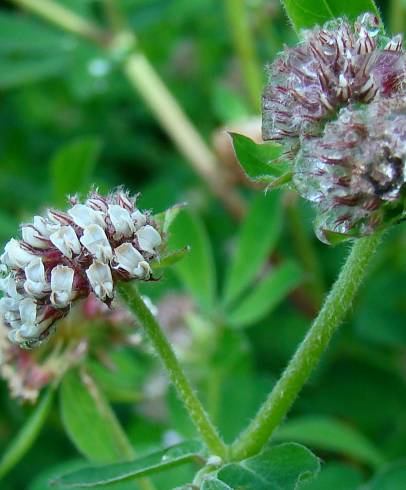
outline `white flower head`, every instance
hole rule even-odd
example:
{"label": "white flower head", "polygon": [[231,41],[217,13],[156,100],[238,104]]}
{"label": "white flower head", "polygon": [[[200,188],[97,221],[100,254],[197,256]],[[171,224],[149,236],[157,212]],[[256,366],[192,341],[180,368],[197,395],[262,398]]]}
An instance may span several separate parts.
{"label": "white flower head", "polygon": [[36,257],[29,265],[25,267],[24,271],[25,271],[26,280],[24,284],[24,288],[27,293],[35,297],[40,297],[47,294],[48,285],[45,276],[45,270],[44,265],[40,257]]}
{"label": "white flower head", "polygon": [[35,257],[35,255],[22,248],[20,242],[12,238],[6,245],[4,254],[0,258],[1,262],[11,268],[23,268],[31,262]]}
{"label": "white flower head", "polygon": [[20,334],[26,338],[32,337],[37,335],[38,329],[38,325],[36,321],[37,315],[37,304],[33,298],[25,298],[19,302],[19,308],[21,323],[22,324],[19,330]]}
{"label": "white flower head", "polygon": [[104,229],[106,225],[104,218],[104,213],[100,211],[95,210],[88,206],[81,204],[75,204],[72,208],[68,210],[68,213],[72,218],[75,224],[81,228],[85,228],[92,224],[96,224],[100,226]]}
{"label": "white flower head", "polygon": [[67,266],[62,265],[58,265],[52,269],[51,274],[51,294],[50,299],[52,304],[57,308],[63,308],[67,307],[70,303],[72,299],[72,294],[74,274],[74,270]]}
{"label": "white flower head", "polygon": [[121,268],[128,272],[131,276],[140,279],[149,278],[151,270],[149,265],[142,255],[135,247],[128,243],[124,243],[118,247],[114,250],[115,257],[115,261],[117,265],[116,268]]}
{"label": "white flower head", "polygon": [[126,209],[118,205],[114,204],[108,206],[108,213],[113,226],[115,229],[117,238],[123,237],[129,237],[133,234],[134,230],[134,224],[130,212]]}
{"label": "white flower head", "polygon": [[64,225],[60,227],[57,231],[50,235],[50,240],[57,249],[65,256],[72,259],[72,253],[77,255],[81,252],[81,248],[79,240],[74,230],[71,226]]}
{"label": "white flower head", "polygon": [[83,205],[76,196],[70,198],[71,207],[66,211],[48,210],[46,216],[35,216],[32,222],[21,227],[22,240],[11,239],[0,259],[0,289],[4,294],[4,298],[0,299],[0,314],[9,332],[10,341],[30,348],[44,341],[53,330],[51,326],[68,313],[72,302],[85,297],[92,291],[109,306],[114,296],[115,281],[149,280],[151,276],[150,260],[156,257],[162,240],[160,233],[148,216],[135,207],[135,199],[120,188],[105,197],[93,190]]}
{"label": "white flower head", "polygon": [[50,245],[48,239],[41,237],[40,233],[32,226],[24,226],[21,230],[23,240],[31,246],[41,249],[49,248]]}
{"label": "white flower head", "polygon": [[162,241],[161,236],[155,228],[150,225],[147,225],[140,228],[136,233],[137,239],[138,239],[139,247],[143,250],[151,254],[156,254],[156,248],[160,245]]}
{"label": "white flower head", "polygon": [[113,281],[111,271],[108,265],[97,260],[96,259],[86,271],[86,274],[88,278],[92,288],[96,295],[104,302],[107,298],[113,298],[114,294],[113,289]]}
{"label": "white flower head", "polygon": [[95,224],[91,224],[84,229],[83,235],[80,240],[86,249],[97,259],[103,262],[109,261],[112,257],[112,251],[111,246],[109,242],[103,229],[99,225]]}
{"label": "white flower head", "polygon": [[34,216],[33,221],[33,225],[35,229],[39,232],[42,237],[47,238],[49,239],[50,235],[56,231],[60,228],[60,224],[58,223],[54,223],[47,219],[41,216]]}

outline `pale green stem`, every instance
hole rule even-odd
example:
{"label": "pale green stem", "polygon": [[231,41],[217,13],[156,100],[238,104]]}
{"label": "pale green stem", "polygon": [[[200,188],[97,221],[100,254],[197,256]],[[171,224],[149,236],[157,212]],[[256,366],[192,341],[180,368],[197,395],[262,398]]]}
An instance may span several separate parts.
{"label": "pale green stem", "polygon": [[404,32],[405,11],[404,0],[391,0],[390,4],[389,23],[390,33],[396,34],[400,32]]}
{"label": "pale green stem", "polygon": [[319,361],[333,334],[342,322],[365,275],[369,263],[381,239],[381,232],[370,237],[357,240],[354,245],[351,252],[323,306],[319,314],[279,380],[274,387],[269,396],[249,426],[231,447],[231,457],[235,460],[240,460],[258,453],[268,441],[274,430],[283,420],[295,399]]}
{"label": "pale green stem", "polygon": [[191,419],[207,447],[213,455],[217,455],[224,459],[227,459],[228,448],[222,440],[208,416],[179,363],[173,350],[156,319],[142,299],[137,289],[133,284],[125,283],[120,283],[118,289],[121,297],[126,305],[135,315],[144,329],[155,350],[167,372],[169,377],[175,388],[180,399],[188,412]]}
{"label": "pale green stem", "polygon": [[252,107],[256,112],[260,110],[260,104],[262,89],[262,68],[256,54],[255,46],[250,27],[246,10],[245,0],[225,0],[225,4],[229,26],[232,36],[234,46],[239,59],[240,68],[243,76],[246,89]]}
{"label": "pale green stem", "polygon": [[104,44],[108,38],[103,30],[91,21],[85,19],[52,0],[10,0],[20,6],[31,11],[39,16],[69,32],[76,34],[99,44]]}
{"label": "pale green stem", "polygon": [[137,51],[129,55],[124,65],[124,71],[132,85],[142,97],[156,118],[174,142],[180,151],[188,160],[196,171],[209,185],[213,192],[221,198],[234,215],[241,216],[243,209],[243,203],[239,195],[231,191],[224,179],[222,171],[218,166],[216,158],[205,142],[185,114],[173,96],[162,81],[155,70],[142,52]]}
{"label": "pale green stem", "polygon": [[[219,197],[234,216],[241,217],[245,209],[245,205],[240,195],[229,185],[215,156],[207,144],[182,109],[145,56],[142,52],[136,50],[125,53],[123,64],[123,69],[130,82],[149,107],[158,121],[197,174],[206,182],[213,193]],[[9,0],[29,10],[52,23],[66,30],[91,40],[109,49],[115,49],[122,39],[126,40],[136,40],[132,34],[124,31],[119,33],[113,38],[99,27],[51,0]]]}

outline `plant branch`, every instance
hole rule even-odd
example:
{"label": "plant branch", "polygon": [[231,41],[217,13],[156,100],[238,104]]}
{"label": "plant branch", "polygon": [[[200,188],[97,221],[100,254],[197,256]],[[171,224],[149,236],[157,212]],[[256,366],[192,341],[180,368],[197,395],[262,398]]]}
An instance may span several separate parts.
{"label": "plant branch", "polygon": [[240,460],[258,453],[267,442],[275,429],[281,422],[287,413],[295,399],[319,361],[332,336],[343,320],[365,275],[369,263],[381,239],[381,232],[370,237],[359,239],[354,243],[352,250],[320,312],[303,341],[290,361],[286,369],[252,422],[232,446],[231,451],[232,459]]}
{"label": "plant branch", "polygon": [[[133,87],[139,94],[151,110],[155,117],[193,169],[207,184],[211,191],[222,200],[227,209],[236,217],[240,218],[244,214],[245,204],[242,198],[230,185],[214,154],[182,109],[177,101],[168,89],[144,54],[136,46],[135,37],[130,33],[124,30],[113,36],[95,24],[81,17],[62,6],[51,0],[9,0],[67,31],[71,32],[94,42],[109,50],[121,51],[123,71]],[[124,39],[124,47],[119,46]]]}
{"label": "plant branch", "polygon": [[201,436],[208,449],[215,455],[219,456],[223,459],[227,458],[228,449],[210,420],[208,416],[179,363],[171,346],[154,316],[145,304],[140,295],[137,289],[133,284],[125,283],[120,283],[118,289],[121,297],[126,305],[136,316],[144,329],[169,376],[180,398],[188,412],[190,417]]}
{"label": "plant branch", "polygon": [[51,0],[9,0],[25,9],[29,10],[39,16],[51,23],[54,24],[67,31],[78,35],[103,46],[108,41],[109,37],[104,30],[92,22],[67,9],[61,5]]}
{"label": "plant branch", "polygon": [[226,0],[225,5],[229,24],[235,49],[239,59],[240,68],[243,76],[246,89],[251,105],[255,112],[259,112],[262,88],[262,70],[255,51],[255,46],[248,21],[246,9],[245,0]]}

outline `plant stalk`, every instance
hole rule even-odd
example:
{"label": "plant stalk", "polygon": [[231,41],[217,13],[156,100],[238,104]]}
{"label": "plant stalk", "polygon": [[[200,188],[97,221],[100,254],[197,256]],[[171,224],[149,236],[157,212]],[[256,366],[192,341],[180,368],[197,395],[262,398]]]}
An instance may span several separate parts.
{"label": "plant stalk", "polygon": [[56,25],[69,32],[76,34],[93,42],[103,45],[108,41],[109,37],[104,30],[92,22],[67,9],[61,5],[51,0],[10,0],[23,8],[29,10],[39,16],[51,23]]}
{"label": "plant stalk", "polygon": [[246,89],[251,105],[255,112],[260,112],[260,105],[262,89],[262,69],[256,54],[254,41],[252,35],[247,15],[245,0],[226,0],[225,4],[228,21],[232,36],[233,42],[239,61],[240,66]]}
{"label": "plant stalk", "polygon": [[[243,199],[229,184],[219,163],[210,148],[196,129],[143,53],[135,47],[127,53],[123,63],[123,70],[132,85],[149,107],[158,121],[196,173],[205,181],[212,192],[221,199],[225,206],[235,217],[239,218],[244,214],[245,206]],[[114,49],[117,40],[126,39],[130,36],[135,39],[133,35],[124,30],[114,36],[90,21],[83,18],[51,0],[9,0],[67,31],[88,39],[108,50]]]}
{"label": "plant stalk", "polygon": [[368,265],[381,239],[382,233],[378,233],[370,237],[358,239],[354,244],[351,252],[328,296],[319,314],[277,383],[253,420],[248,427],[233,444],[231,448],[231,459],[236,460],[241,460],[258,453],[268,441],[274,430],[282,421],[313,370],[318,363],[332,336],[344,319],[346,314],[350,308],[353,300],[366,273]]}
{"label": "plant stalk", "polygon": [[135,314],[146,333],[168,374],[176,390],[178,395],[188,412],[190,417],[210,452],[214,455],[220,456],[224,461],[227,457],[228,449],[226,445],[222,440],[197,396],[178,361],[174,352],[171,346],[154,316],[144,302],[137,289],[133,284],[125,283],[120,283],[118,289],[121,297],[129,309]]}

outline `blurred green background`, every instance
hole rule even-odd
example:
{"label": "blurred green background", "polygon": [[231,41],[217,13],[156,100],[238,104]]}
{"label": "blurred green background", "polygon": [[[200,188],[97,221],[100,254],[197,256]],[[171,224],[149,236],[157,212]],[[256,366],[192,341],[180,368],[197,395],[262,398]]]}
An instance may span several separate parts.
{"label": "blurred green background", "polygon": [[[0,2],[0,244],[18,233],[18,225],[48,205],[62,205],[65,192],[85,191],[93,182],[102,192],[122,184],[132,192],[141,192],[140,207],[158,212],[178,202],[187,201],[214,262],[217,278],[216,292],[223,289],[241,220],[193,169],[185,155],[179,152],[144,100],[122,73],[120,52],[105,49],[23,11],[10,2]],[[303,442],[326,462],[321,483],[308,489],[330,489],[329,477],[336,472],[344,490],[354,489],[388,464],[406,459],[406,254],[406,228],[403,223],[388,233],[350,317],[344,325],[314,376],[296,403],[290,417],[276,438]],[[277,0],[218,1],[207,0],[57,0],[73,11],[104,26],[136,32],[138,45],[217,157],[215,165],[231,193],[238,193],[248,206],[258,194],[242,177],[234,160],[224,127],[258,136],[258,106],[254,95],[265,78],[262,68],[286,44],[296,39]],[[304,271],[304,278],[295,292],[280,299],[274,309],[248,321],[244,328],[224,330],[216,348],[200,340],[202,324],[194,330],[196,355],[186,361],[205,398],[204,378],[209,378],[219,364],[227,373],[222,380],[215,418],[228,441],[246,424],[305,333],[322,295],[335,277],[349,248],[346,244],[331,249],[315,240],[312,229],[313,209],[287,192],[281,197],[280,230],[272,245],[275,261],[294,260]],[[32,450],[0,484],[1,490],[44,489],[45,484],[35,478],[56,464],[80,457],[66,435],[55,405]],[[167,413],[157,421],[133,401],[114,405],[133,442],[141,450],[158,446],[169,429],[186,436],[191,431],[171,391],[166,402]],[[6,382],[0,382],[0,448],[6,447],[32,409],[9,398]],[[157,303],[170,292],[181,292],[190,283],[181,271],[169,271],[164,281],[144,289]],[[390,31],[404,31],[406,3],[396,0],[378,3]],[[101,150],[98,157],[87,166],[81,166],[81,155],[69,146],[90,143]],[[244,28],[232,16],[240,5],[255,49],[246,51]],[[173,488],[189,474],[159,483],[158,489]],[[321,272],[317,293],[315,284],[307,274],[312,267]],[[204,309],[197,314],[198,321],[215,323],[210,312],[206,315]],[[389,489],[406,488],[402,475]],[[184,244],[192,225],[184,223]],[[255,240],[264,238],[260,226]],[[242,68],[244,59],[252,69]],[[145,389],[145,376],[139,384]],[[188,290],[193,297],[193,285]]]}

